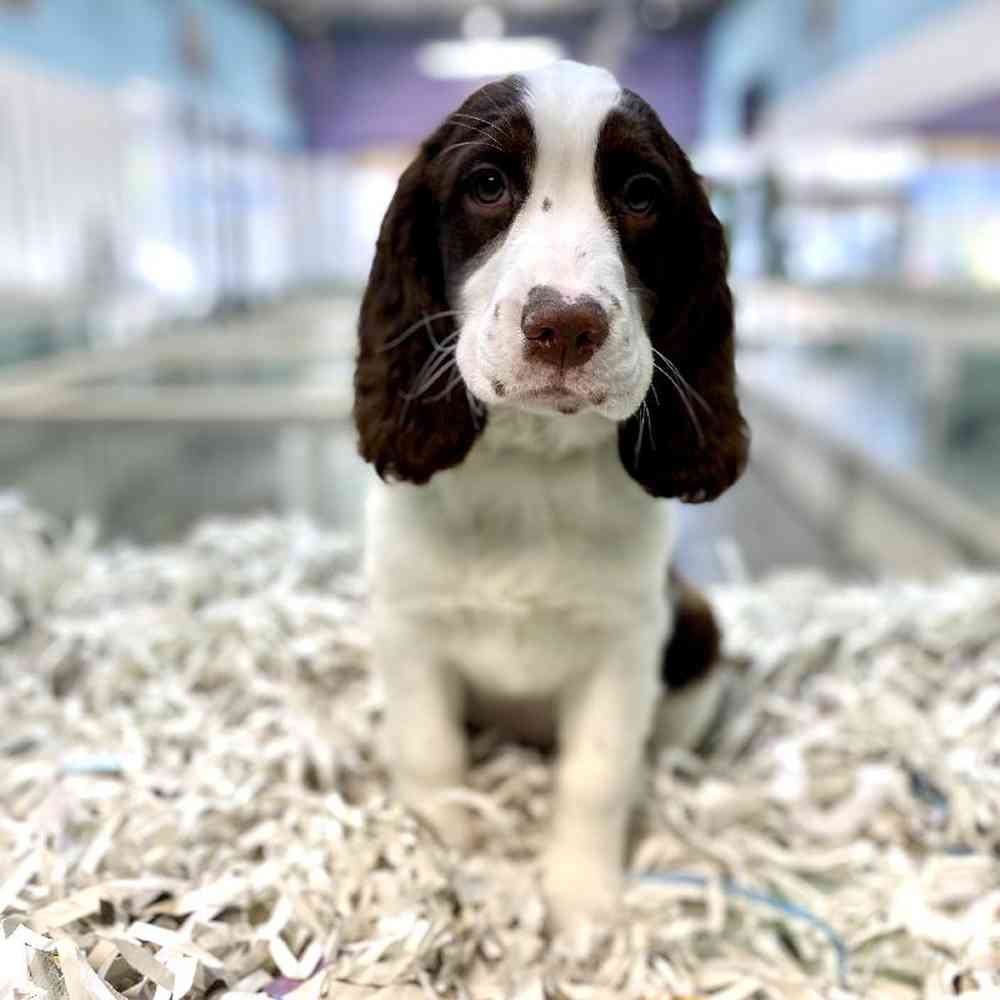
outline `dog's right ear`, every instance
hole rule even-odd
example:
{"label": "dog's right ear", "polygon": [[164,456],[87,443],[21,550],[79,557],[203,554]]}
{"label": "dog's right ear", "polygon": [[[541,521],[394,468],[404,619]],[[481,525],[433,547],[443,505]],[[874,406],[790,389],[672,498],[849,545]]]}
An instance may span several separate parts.
{"label": "dog's right ear", "polygon": [[432,159],[441,145],[437,135],[425,142],[419,154],[403,174],[383,222],[360,315],[359,348],[354,383],[354,416],[362,458],[374,465],[380,477],[425,484],[438,471],[461,463],[483,427],[484,415],[474,413],[463,382],[453,380],[447,356],[453,356],[456,338],[448,336],[456,327],[446,296],[440,241],[440,210],[429,177]]}

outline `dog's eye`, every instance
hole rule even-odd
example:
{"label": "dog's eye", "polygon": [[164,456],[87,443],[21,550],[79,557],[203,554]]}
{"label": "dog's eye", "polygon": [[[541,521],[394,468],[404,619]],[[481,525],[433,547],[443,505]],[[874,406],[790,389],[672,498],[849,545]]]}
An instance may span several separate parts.
{"label": "dog's eye", "polygon": [[496,207],[504,203],[509,196],[509,185],[506,177],[500,169],[495,167],[483,167],[473,172],[469,177],[467,190],[473,201],[480,205],[488,207]]}
{"label": "dog's eye", "polygon": [[624,187],[622,197],[625,208],[631,213],[638,215],[649,215],[656,209],[662,194],[662,188],[660,182],[653,176],[649,174],[639,174],[629,178]]}

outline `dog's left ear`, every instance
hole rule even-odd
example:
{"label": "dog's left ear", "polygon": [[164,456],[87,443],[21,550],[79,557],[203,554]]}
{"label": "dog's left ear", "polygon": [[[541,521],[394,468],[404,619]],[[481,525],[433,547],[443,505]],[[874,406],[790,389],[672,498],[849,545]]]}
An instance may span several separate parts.
{"label": "dog's left ear", "polygon": [[643,409],[620,426],[619,451],[626,470],[647,492],[659,497],[677,497],[688,502],[712,501],[732,485],[744,471],[749,451],[749,433],[737,400],[734,358],[733,303],[727,280],[728,253],[723,228],[711,208],[702,183],[682,151],[670,140],[674,162],[682,167],[669,231],[657,238],[670,244],[650,249],[655,261],[640,278],[655,295],[655,306],[647,326],[654,351],[655,375]]}
{"label": "dog's left ear", "polygon": [[370,276],[361,306],[353,413],[362,457],[374,465],[381,478],[424,484],[437,472],[460,463],[483,428],[484,416],[475,412],[463,386],[452,378],[449,359],[454,353],[453,316],[445,291],[439,236],[439,208],[430,185],[430,169],[447,133],[444,125],[428,139],[404,173],[382,223]]}

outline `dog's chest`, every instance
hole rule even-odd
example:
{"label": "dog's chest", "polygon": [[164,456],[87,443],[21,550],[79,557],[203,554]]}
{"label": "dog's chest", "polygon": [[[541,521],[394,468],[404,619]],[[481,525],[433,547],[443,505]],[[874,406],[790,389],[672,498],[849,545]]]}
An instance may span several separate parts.
{"label": "dog's chest", "polygon": [[476,688],[515,697],[552,693],[571,675],[611,655],[624,629],[656,626],[663,613],[663,582],[669,551],[669,528],[666,506],[650,500],[626,476],[611,449],[595,449],[557,459],[493,454],[436,478],[428,487],[381,487],[373,497],[369,523],[371,585],[380,615],[405,615]]}

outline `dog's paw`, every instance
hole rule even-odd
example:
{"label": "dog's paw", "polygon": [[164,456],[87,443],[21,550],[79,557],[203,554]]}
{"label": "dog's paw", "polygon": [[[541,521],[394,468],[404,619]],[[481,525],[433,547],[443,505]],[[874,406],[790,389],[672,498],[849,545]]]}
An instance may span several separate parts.
{"label": "dog's paw", "polygon": [[619,919],[623,906],[623,881],[621,871],[604,859],[574,852],[559,852],[552,848],[546,856],[542,877],[544,894],[548,908],[549,926],[554,933],[574,933],[589,926],[605,926]]}
{"label": "dog's paw", "polygon": [[442,840],[447,846],[463,853],[468,853],[477,845],[478,837],[472,817],[465,806],[455,803],[439,803],[431,812],[428,818]]}
{"label": "dog's paw", "polygon": [[446,800],[446,793],[439,790],[431,791],[411,788],[400,792],[405,805],[425,823],[445,846],[467,854],[476,845],[478,838],[472,817],[466,807],[460,803]]}

